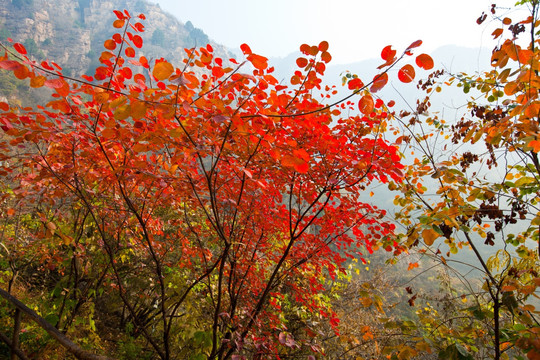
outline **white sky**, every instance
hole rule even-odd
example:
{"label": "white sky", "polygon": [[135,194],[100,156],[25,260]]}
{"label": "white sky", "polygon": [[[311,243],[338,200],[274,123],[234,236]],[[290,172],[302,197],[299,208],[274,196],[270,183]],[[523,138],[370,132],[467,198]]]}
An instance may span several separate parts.
{"label": "white sky", "polygon": [[[334,64],[346,63],[378,57],[382,48],[390,43],[399,52],[418,39],[423,40],[422,52],[429,52],[441,46],[451,44],[472,47],[494,47],[490,35],[495,24],[478,26],[475,21],[483,11],[489,13],[490,5],[495,1],[499,7],[511,8],[515,0],[330,0],[169,0],[154,0],[165,10],[177,16],[182,22],[191,21],[195,27],[201,28],[213,41],[238,50],[241,43],[248,43],[254,52],[267,57],[283,57],[297,50],[302,43],[316,45],[323,40],[328,40]],[[499,10],[497,15],[507,12]]]}

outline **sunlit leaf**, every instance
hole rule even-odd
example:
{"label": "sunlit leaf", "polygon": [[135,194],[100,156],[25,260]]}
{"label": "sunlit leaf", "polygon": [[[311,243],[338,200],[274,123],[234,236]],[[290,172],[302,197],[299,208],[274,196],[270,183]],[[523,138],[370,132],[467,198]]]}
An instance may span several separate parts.
{"label": "sunlit leaf", "polygon": [[174,67],[169,62],[165,61],[162,61],[155,64],[152,74],[158,80],[163,80],[168,79],[170,75],[174,72]]}

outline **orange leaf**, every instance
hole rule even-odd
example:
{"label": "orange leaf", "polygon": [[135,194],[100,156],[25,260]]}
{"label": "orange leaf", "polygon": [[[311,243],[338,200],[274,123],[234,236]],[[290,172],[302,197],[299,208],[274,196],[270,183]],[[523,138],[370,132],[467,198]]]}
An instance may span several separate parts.
{"label": "orange leaf", "polygon": [[531,50],[525,49],[520,49],[518,53],[518,57],[519,61],[521,64],[528,64],[533,55],[533,53]]}
{"label": "orange leaf", "polygon": [[380,90],[386,85],[388,81],[388,77],[387,73],[381,73],[383,74],[376,75],[373,80],[372,86],[370,87],[370,91],[374,93]]}
{"label": "orange leaf", "polygon": [[364,95],[360,100],[358,105],[359,109],[363,114],[368,115],[372,113],[374,109],[374,101],[371,95],[367,94],[369,95]]}
{"label": "orange leaf", "polygon": [[400,69],[398,73],[398,77],[401,82],[405,83],[409,83],[413,81],[415,76],[415,71],[413,67],[411,65],[407,64]]}
{"label": "orange leaf", "polygon": [[501,28],[497,28],[497,29],[493,31],[492,35],[494,38],[495,39],[499,37],[503,32],[503,29]]}
{"label": "orange leaf", "polygon": [[540,151],[540,140],[532,140],[526,145],[529,147],[533,148],[533,150],[535,153],[539,153]]}
{"label": "orange leaf", "polygon": [[173,73],[174,69],[174,68],[169,62],[163,61],[155,64],[153,71],[153,76],[158,80],[163,80],[168,79],[171,74]]}
{"label": "orange leaf", "polygon": [[426,70],[429,70],[433,68],[434,67],[434,63],[433,60],[430,55],[426,54],[421,54],[416,57],[416,62],[417,66]]}
{"label": "orange leaf", "polygon": [[253,65],[256,69],[263,70],[265,70],[268,66],[268,59],[265,57],[255,54],[250,54],[247,58]]}
{"label": "orange leaf", "polygon": [[14,76],[19,79],[21,79],[21,80],[26,78],[29,76],[29,72],[27,67],[23,65],[22,65],[13,71]]}
{"label": "orange leaf", "polygon": [[118,19],[113,22],[113,26],[116,28],[122,28],[124,26],[125,22],[125,20],[119,19]]}
{"label": "orange leaf", "polygon": [[131,110],[131,114],[130,114],[133,119],[139,119],[145,116],[147,109],[146,103],[142,101],[133,101],[130,106]]}
{"label": "orange leaf", "polygon": [[518,84],[517,84],[514,82],[508,82],[504,87],[504,93],[508,96],[515,94],[518,88]]}
{"label": "orange leaf", "polygon": [[109,39],[104,42],[104,47],[109,50],[114,50],[116,47],[116,42],[114,40],[110,39]]}

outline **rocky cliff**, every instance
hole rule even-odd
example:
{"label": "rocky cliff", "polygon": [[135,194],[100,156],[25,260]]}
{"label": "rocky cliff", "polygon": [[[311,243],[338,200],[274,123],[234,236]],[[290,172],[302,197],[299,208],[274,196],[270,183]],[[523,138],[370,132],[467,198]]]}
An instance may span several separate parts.
{"label": "rocky cliff", "polygon": [[[63,66],[68,74],[78,75],[92,72],[98,64],[98,58],[103,49],[103,41],[115,31],[111,24],[115,18],[113,11],[127,9],[133,16],[143,12],[146,17],[143,37],[145,44],[143,48],[145,57],[152,58],[164,57],[173,62],[179,63],[184,56],[183,48],[205,45],[209,40],[202,30],[193,27],[191,23],[183,24],[172,15],[165,12],[158,5],[141,0],[0,0],[0,41],[4,41],[8,37],[25,45],[29,53],[36,59],[51,59]],[[226,59],[233,56],[223,46],[210,42],[218,55]]]}

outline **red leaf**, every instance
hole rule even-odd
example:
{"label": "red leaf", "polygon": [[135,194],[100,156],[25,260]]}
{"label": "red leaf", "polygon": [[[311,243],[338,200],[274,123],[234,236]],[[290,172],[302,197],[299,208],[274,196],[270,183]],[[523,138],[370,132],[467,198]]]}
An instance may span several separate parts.
{"label": "red leaf", "polygon": [[433,68],[434,67],[434,63],[433,60],[430,55],[425,54],[421,54],[416,57],[416,62],[417,66],[426,70],[429,70]]}
{"label": "red leaf", "polygon": [[14,70],[20,67],[22,65],[16,61],[12,60],[3,60],[5,61],[0,61],[0,68],[8,70]]}
{"label": "red leaf", "polygon": [[422,44],[422,40],[418,40],[414,42],[410,45],[409,46],[406,50],[408,52],[410,50],[418,47]]}
{"label": "red leaf", "polygon": [[299,68],[303,68],[307,66],[308,62],[308,60],[307,59],[303,57],[300,57],[296,59],[296,63]]}
{"label": "red leaf", "polygon": [[373,80],[373,82],[370,88],[370,91],[374,93],[378,91],[384,87],[387,83],[388,81],[388,77],[387,73],[382,73],[380,74],[375,76]]}
{"label": "red leaf", "polygon": [[354,78],[348,82],[348,88],[351,90],[355,90],[364,87],[364,85],[360,78]]}
{"label": "red leaf", "polygon": [[48,70],[52,70],[51,71],[55,69],[51,66],[49,64],[47,61],[42,61],[41,64],[42,67]]}
{"label": "red leaf", "polygon": [[223,69],[222,68],[218,66],[214,66],[212,69],[212,75],[217,78],[219,78],[223,76],[225,74]]}
{"label": "red leaf", "polygon": [[138,35],[134,35],[132,39],[133,44],[138,48],[141,48],[143,44],[143,42],[142,37]]}
{"label": "red leaf", "polygon": [[123,13],[117,10],[115,10],[113,11],[115,15],[116,15],[118,19],[123,19],[125,18]]}
{"label": "red leaf", "polygon": [[15,43],[13,46],[15,50],[19,53],[26,56],[27,52],[25,48],[22,44],[18,43]]}
{"label": "red leaf", "polygon": [[209,43],[208,45],[207,43],[206,48],[209,52],[213,52],[213,48]]}
{"label": "red leaf", "polygon": [[323,41],[318,45],[318,49],[322,52],[326,52],[327,51],[329,47],[329,43],[327,41]]}
{"label": "red leaf", "polygon": [[398,73],[398,77],[401,82],[405,83],[409,83],[413,81],[415,77],[415,71],[413,67],[409,64],[407,64],[400,69]]}
{"label": "red leaf", "polygon": [[240,47],[240,48],[244,54],[244,55],[248,55],[252,54],[252,52],[250,48],[247,44],[242,44]]}
{"label": "red leaf", "polygon": [[116,43],[120,44],[122,41],[122,37],[119,33],[115,33],[112,37],[112,38]]}
{"label": "red leaf", "polygon": [[135,50],[131,47],[127,47],[125,50],[125,55],[128,57],[134,57],[135,55]]}
{"label": "red leaf", "polygon": [[321,60],[325,62],[325,63],[329,63],[331,61],[332,57],[329,52],[326,51],[321,54]]}
{"label": "red leaf", "polygon": [[59,89],[63,87],[65,83],[64,79],[56,78],[54,79],[49,79],[44,82],[44,85],[50,88]]}
{"label": "red leaf", "polygon": [[144,25],[141,23],[137,23],[133,25],[133,28],[137,30],[139,32],[143,32],[144,30]]}
{"label": "red leaf", "polygon": [[381,53],[381,58],[384,60],[388,62],[395,58],[396,53],[396,50],[391,49],[391,45],[389,45],[384,48],[383,49]]}

